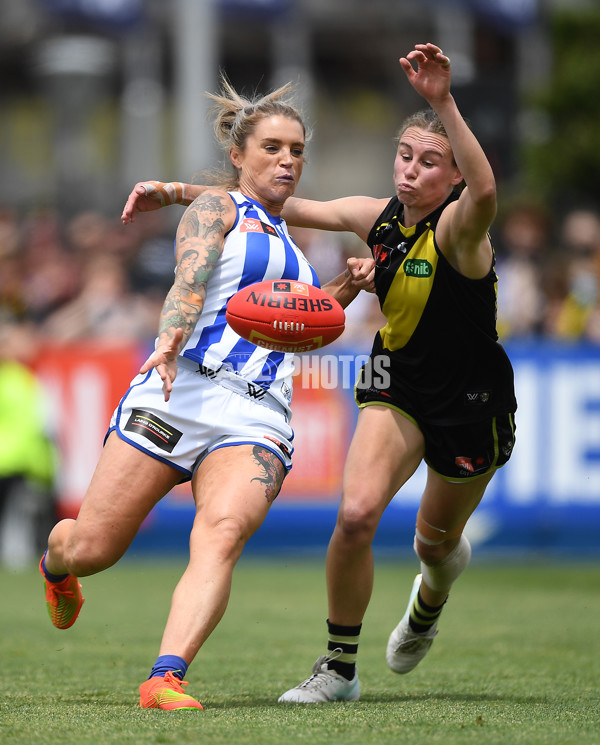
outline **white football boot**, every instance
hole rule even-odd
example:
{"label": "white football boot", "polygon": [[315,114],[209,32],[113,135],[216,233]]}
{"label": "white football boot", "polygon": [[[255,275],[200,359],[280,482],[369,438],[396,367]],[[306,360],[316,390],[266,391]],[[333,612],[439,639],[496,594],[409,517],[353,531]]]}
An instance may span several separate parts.
{"label": "white football boot", "polygon": [[406,612],[400,622],[390,635],[386,651],[386,661],[389,668],[394,672],[404,675],[414,669],[428,652],[438,631],[437,622],[427,631],[423,633],[416,633],[409,627],[409,618],[411,609],[421,583],[422,575],[418,574],[414,581]]}
{"label": "white football boot", "polygon": [[311,676],[295,687],[287,691],[279,697],[278,702],[289,703],[320,703],[338,701],[357,701],[360,696],[360,686],[357,669],[352,680],[348,680],[333,670],[327,669],[327,663],[339,655],[342,650],[334,650],[327,655],[320,656],[313,666]]}

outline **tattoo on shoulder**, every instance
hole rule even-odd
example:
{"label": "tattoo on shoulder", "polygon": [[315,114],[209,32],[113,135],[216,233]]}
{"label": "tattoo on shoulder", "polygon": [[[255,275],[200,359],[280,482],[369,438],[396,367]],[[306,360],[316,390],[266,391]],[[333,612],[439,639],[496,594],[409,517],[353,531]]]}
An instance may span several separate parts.
{"label": "tattoo on shoulder", "polygon": [[252,481],[257,481],[265,485],[265,497],[269,503],[273,502],[277,496],[280,490],[286,474],[283,464],[279,458],[271,451],[261,446],[255,445],[252,452],[255,461],[261,467],[263,472],[261,476],[253,478]]}
{"label": "tattoo on shoulder", "polygon": [[224,219],[227,205],[225,196],[208,193],[196,198],[184,215],[181,222],[183,233],[180,242],[193,238],[208,238],[212,233],[224,234]]}

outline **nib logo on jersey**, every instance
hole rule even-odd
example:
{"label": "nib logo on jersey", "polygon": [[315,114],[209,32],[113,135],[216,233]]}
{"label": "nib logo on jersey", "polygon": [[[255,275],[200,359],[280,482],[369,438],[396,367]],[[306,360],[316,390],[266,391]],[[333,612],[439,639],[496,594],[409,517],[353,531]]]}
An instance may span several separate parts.
{"label": "nib logo on jersey", "polygon": [[404,263],[404,271],[407,276],[415,277],[417,278],[422,277],[427,278],[432,276],[433,268],[430,262],[425,259],[407,259]]}
{"label": "nib logo on jersey", "polygon": [[179,441],[183,433],[169,425],[154,414],[140,409],[133,409],[124,430],[139,434],[145,437],[158,447],[167,452],[171,453],[176,445]]}

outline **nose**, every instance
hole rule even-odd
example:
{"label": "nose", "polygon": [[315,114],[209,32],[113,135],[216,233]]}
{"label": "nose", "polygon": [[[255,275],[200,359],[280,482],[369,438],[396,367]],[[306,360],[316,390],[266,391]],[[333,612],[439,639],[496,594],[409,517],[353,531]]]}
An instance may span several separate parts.
{"label": "nose", "polygon": [[293,161],[291,153],[291,149],[285,147],[281,149],[280,160],[282,165],[291,165]]}
{"label": "nose", "polygon": [[406,177],[411,178],[415,178],[417,174],[416,162],[414,159],[409,161],[409,162],[405,164],[404,172]]}

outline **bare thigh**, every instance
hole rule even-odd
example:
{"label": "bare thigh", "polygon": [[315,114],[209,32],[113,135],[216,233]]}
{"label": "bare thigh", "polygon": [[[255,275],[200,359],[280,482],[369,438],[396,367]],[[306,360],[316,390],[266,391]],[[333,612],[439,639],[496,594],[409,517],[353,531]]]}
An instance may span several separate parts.
{"label": "bare thigh", "polygon": [[344,473],[342,508],[360,512],[370,512],[380,516],[395,494],[413,474],[419,465],[424,455],[424,439],[418,427],[411,421],[391,408],[375,405],[371,405],[360,410],[356,428],[347,457]]}

